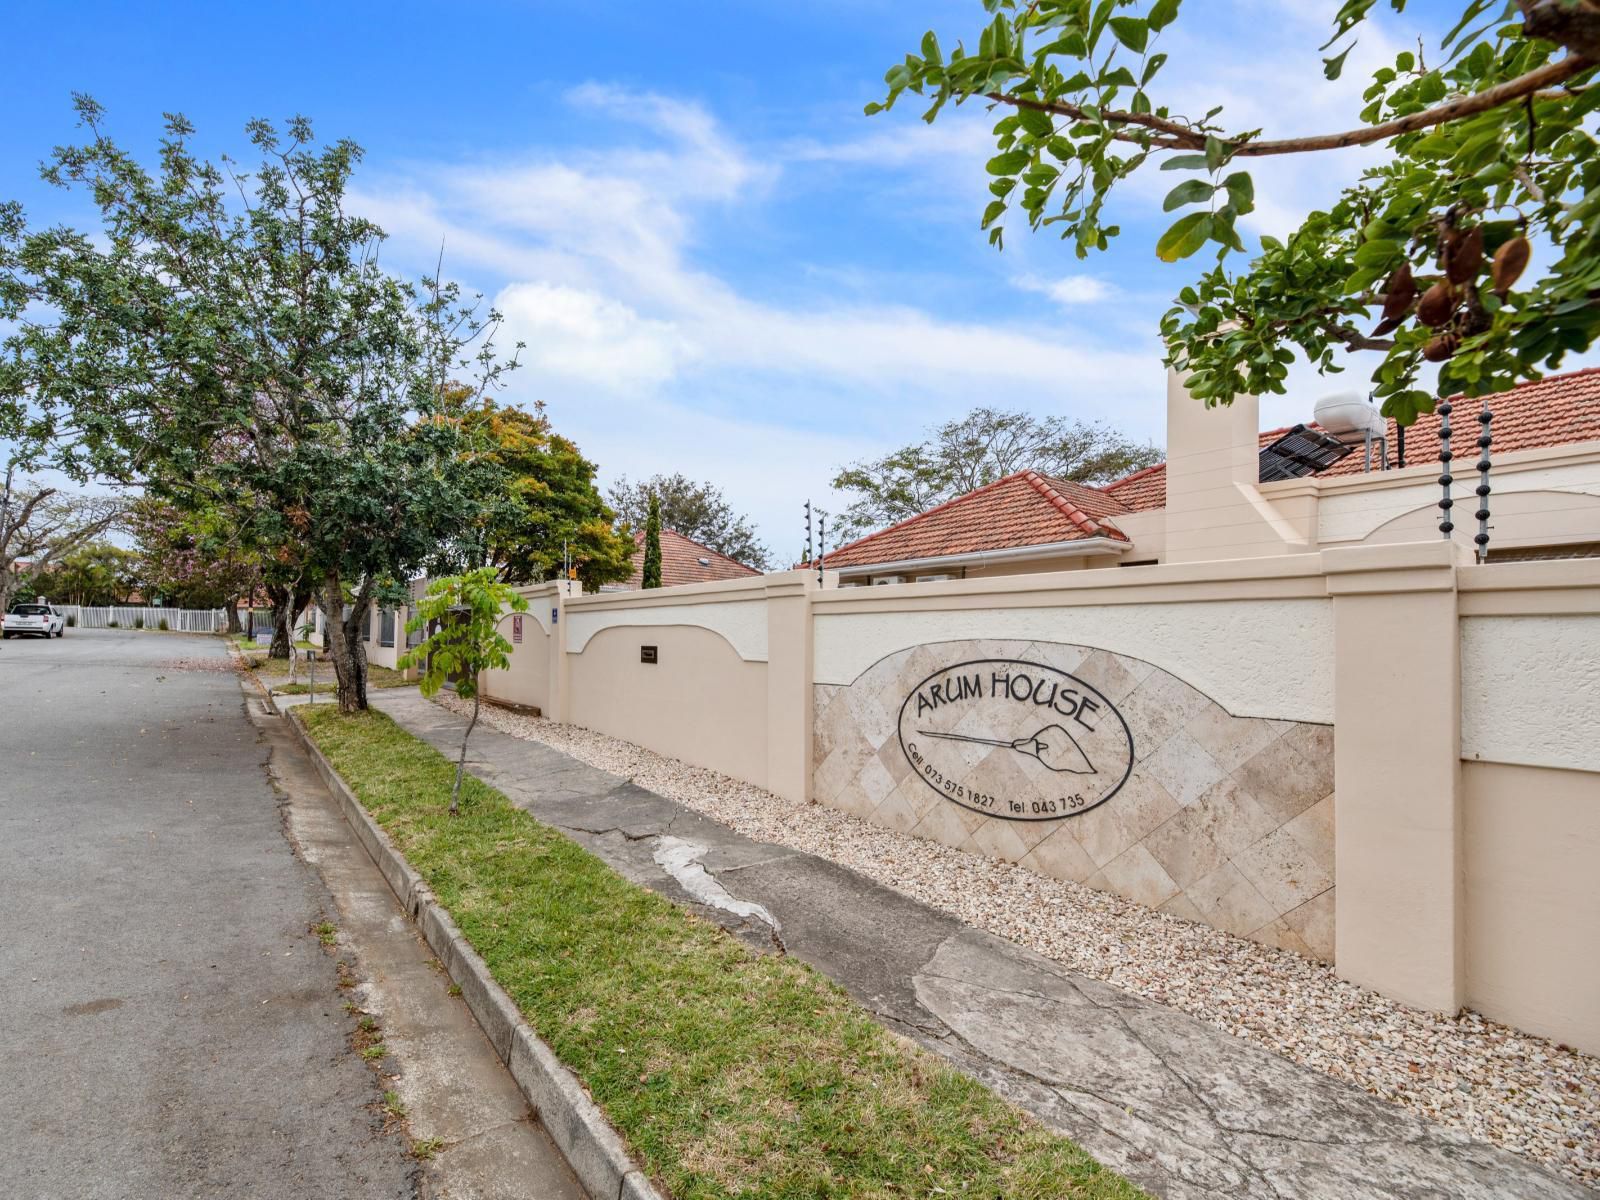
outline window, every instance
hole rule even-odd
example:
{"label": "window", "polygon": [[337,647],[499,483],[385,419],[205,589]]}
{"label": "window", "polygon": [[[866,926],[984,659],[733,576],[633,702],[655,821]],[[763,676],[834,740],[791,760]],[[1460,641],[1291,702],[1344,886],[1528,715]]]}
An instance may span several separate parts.
{"label": "window", "polygon": [[384,647],[393,647],[395,643],[396,614],[393,608],[384,608],[381,613],[380,630],[380,645]]}

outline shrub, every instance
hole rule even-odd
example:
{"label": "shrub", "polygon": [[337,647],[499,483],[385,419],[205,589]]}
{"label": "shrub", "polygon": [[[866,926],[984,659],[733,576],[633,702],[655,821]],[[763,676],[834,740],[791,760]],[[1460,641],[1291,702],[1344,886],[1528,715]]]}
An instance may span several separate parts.
{"label": "shrub", "polygon": [[118,622],[113,619],[108,621],[108,628],[115,629],[120,627]]}
{"label": "shrub", "polygon": [[66,618],[66,627],[76,627],[77,623],[77,618],[75,614],[68,614]]}
{"label": "shrub", "polygon": [[169,628],[168,622],[166,618],[163,617],[158,620],[158,629],[161,631],[167,631]]}
{"label": "shrub", "polygon": [[144,627],[144,618],[141,616],[137,616],[134,620],[133,627],[137,630],[142,630]]}

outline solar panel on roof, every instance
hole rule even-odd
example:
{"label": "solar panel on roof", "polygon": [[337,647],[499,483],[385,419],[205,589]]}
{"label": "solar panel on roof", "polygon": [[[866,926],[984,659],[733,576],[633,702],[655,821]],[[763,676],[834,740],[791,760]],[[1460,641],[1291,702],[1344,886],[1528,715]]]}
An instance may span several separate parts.
{"label": "solar panel on roof", "polygon": [[1304,477],[1319,473],[1351,453],[1352,448],[1320,431],[1311,429],[1302,424],[1295,426],[1271,444],[1261,449],[1259,459],[1259,482],[1265,482]]}

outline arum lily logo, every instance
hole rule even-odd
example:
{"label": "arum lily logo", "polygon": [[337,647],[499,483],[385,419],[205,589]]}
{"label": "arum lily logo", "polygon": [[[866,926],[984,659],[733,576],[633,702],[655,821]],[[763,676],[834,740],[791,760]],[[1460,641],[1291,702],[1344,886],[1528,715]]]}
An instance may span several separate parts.
{"label": "arum lily logo", "polygon": [[1077,677],[1048,665],[1018,660],[986,659],[955,664],[925,678],[909,693],[901,707],[898,732],[903,754],[925,784],[945,799],[976,812],[1010,820],[1052,820],[1083,814],[1114,796],[1130,774],[1134,758],[1132,738],[1124,717],[1101,692]]}

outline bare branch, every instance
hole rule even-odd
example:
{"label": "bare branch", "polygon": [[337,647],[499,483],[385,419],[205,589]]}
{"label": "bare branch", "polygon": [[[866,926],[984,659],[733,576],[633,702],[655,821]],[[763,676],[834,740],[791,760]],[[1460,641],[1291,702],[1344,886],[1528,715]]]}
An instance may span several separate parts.
{"label": "bare branch", "polygon": [[[1262,157],[1362,146],[1491,110],[1554,86],[1597,65],[1593,59],[1570,53],[1567,57],[1480,92],[1447,101],[1431,108],[1376,125],[1330,134],[1274,140],[1225,141],[1234,157]],[[1204,150],[1207,135],[1164,117],[1125,111],[1100,112],[1099,119],[1109,125],[1136,126],[1159,131],[1163,137],[1118,130],[1112,135],[1118,140],[1166,150]],[[1081,106],[1059,102],[1048,102],[999,93],[985,93],[988,100],[1080,120],[1093,119]]]}

